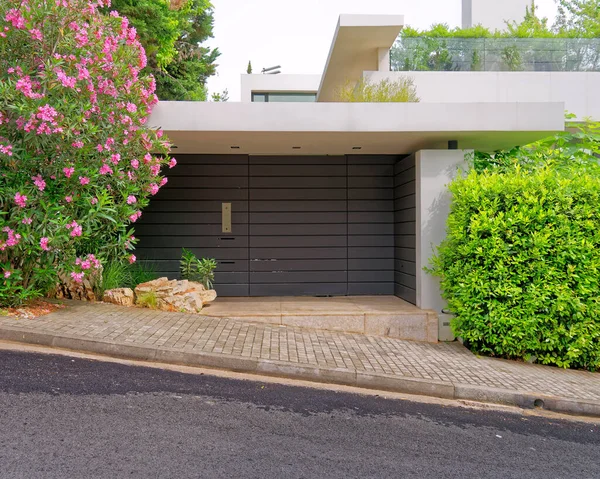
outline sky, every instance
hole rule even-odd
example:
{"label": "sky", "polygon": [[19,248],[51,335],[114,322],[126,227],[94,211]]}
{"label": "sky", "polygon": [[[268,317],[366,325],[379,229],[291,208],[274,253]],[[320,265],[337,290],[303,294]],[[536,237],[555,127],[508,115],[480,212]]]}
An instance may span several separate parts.
{"label": "sky", "polygon": [[[215,13],[214,38],[207,42],[208,46],[218,47],[221,53],[218,63],[217,75],[209,79],[208,86],[210,93],[228,89],[230,101],[240,101],[240,74],[245,73],[249,59],[256,74],[263,68],[280,65],[282,73],[293,74],[319,74],[323,71],[339,15],[343,13],[358,14],[404,14],[406,24],[423,30],[435,23],[446,23],[452,27],[461,25],[461,0],[303,0],[299,2],[295,0],[212,0]],[[556,10],[554,0],[536,0],[539,15],[549,17],[552,23]]]}

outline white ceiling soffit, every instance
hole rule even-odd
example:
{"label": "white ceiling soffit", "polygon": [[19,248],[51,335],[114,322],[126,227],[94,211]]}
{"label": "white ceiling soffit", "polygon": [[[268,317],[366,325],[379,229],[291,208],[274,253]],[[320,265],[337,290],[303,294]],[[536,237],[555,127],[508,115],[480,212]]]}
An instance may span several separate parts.
{"label": "white ceiling soffit", "polygon": [[155,108],[149,121],[149,126],[162,128],[177,148],[173,153],[222,154],[234,153],[283,155],[290,154],[402,154],[430,148],[446,148],[449,140],[457,140],[459,148],[491,151],[529,143],[564,129],[564,103],[364,103],[243,103],[199,102],[160,102]]}
{"label": "white ceiling soffit", "polygon": [[391,48],[404,25],[404,15],[340,15],[317,96],[317,102],[329,102],[334,101],[336,89],[350,81],[358,81],[362,76],[364,71],[378,71],[378,48]]}

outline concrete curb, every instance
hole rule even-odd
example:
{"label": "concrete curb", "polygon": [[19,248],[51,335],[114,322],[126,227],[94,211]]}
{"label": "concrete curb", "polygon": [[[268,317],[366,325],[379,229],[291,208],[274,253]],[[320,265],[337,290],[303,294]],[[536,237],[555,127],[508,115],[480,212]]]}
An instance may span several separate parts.
{"label": "concrete curb", "polygon": [[244,358],[223,354],[182,351],[168,348],[141,346],[129,343],[107,342],[66,335],[60,336],[4,326],[0,330],[0,340],[4,340],[99,354],[114,357],[229,370],[233,371],[306,380],[324,383],[330,383],[410,394],[422,395],[447,399],[467,400],[516,406],[527,409],[542,407],[547,410],[570,414],[600,417],[600,402],[588,401],[522,391],[436,381],[337,368],[325,368],[280,361],[252,358]]}

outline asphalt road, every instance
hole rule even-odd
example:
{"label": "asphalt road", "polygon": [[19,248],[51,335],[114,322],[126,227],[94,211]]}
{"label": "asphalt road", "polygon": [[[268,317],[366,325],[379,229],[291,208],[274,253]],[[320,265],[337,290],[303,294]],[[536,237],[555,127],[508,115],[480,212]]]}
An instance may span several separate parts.
{"label": "asphalt road", "polygon": [[0,353],[0,478],[258,478],[455,478],[600,478],[600,427],[593,424],[451,407],[337,392],[174,372],[59,356],[4,351]]}

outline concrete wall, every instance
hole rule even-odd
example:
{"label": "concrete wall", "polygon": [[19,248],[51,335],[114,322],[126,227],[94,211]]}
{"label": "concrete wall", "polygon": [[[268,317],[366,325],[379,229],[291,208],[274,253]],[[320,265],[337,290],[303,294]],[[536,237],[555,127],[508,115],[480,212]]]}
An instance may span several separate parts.
{"label": "concrete wall", "polygon": [[365,76],[376,82],[386,78],[391,79],[408,76],[414,79],[418,95],[423,103],[496,102],[564,102],[566,111],[576,114],[579,118],[592,117],[600,120],[600,96],[597,92],[600,81],[600,72],[587,73],[583,72],[388,72],[365,72]]}
{"label": "concrete wall", "polygon": [[531,5],[531,0],[462,0],[462,19],[463,29],[480,24],[492,30],[496,29],[501,30],[506,30],[506,21],[520,21],[524,18],[527,6]]}
{"label": "concrete wall", "polygon": [[293,92],[316,93],[319,87],[321,79],[321,75],[301,74],[280,74],[276,75],[258,74],[243,74],[241,77],[241,102],[251,102],[251,92]]}
{"label": "concrete wall", "polygon": [[460,167],[464,165],[465,154],[471,153],[463,150],[421,150],[415,154],[416,188],[416,303],[418,307],[425,309],[432,309],[439,313],[446,306],[442,298],[438,279],[425,272],[423,268],[430,266],[430,260],[436,248],[446,236],[446,222],[450,209],[450,195],[447,186],[456,175]]}

